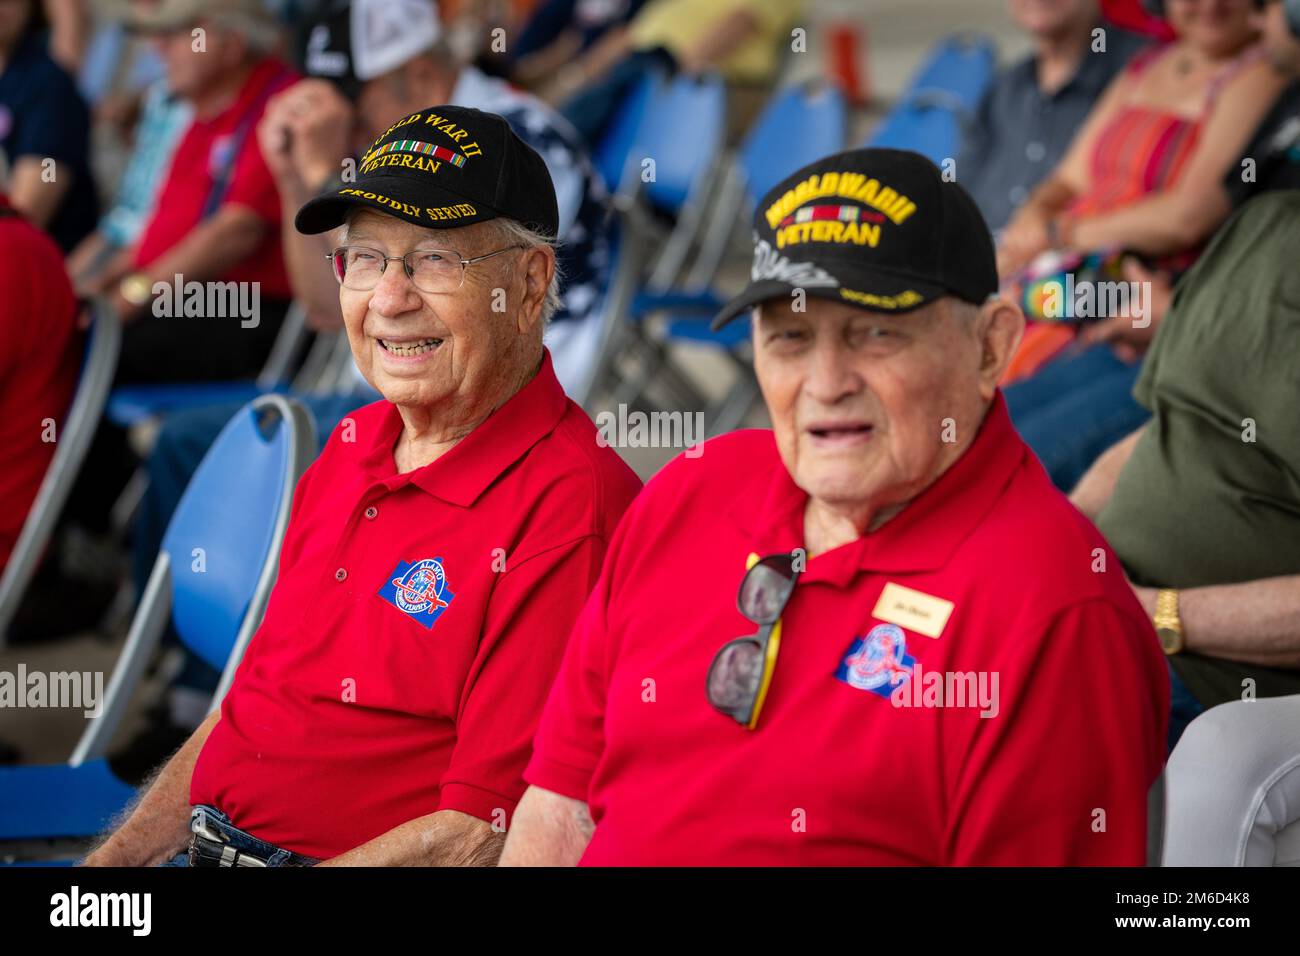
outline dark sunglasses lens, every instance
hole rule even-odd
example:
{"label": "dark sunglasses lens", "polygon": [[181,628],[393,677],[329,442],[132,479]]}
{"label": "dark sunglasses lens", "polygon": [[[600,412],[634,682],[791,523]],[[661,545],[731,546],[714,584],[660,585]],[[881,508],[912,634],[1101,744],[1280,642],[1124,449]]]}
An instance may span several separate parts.
{"label": "dark sunglasses lens", "polygon": [[718,652],[710,669],[708,680],[708,697],[713,706],[743,722],[747,720],[756,698],[761,680],[764,660],[761,645],[756,641],[749,638],[730,642]]}
{"label": "dark sunglasses lens", "polygon": [[793,585],[793,574],[791,563],[780,558],[768,558],[755,565],[747,573],[742,583],[738,603],[741,613],[752,621],[762,624],[773,623],[780,614],[788,598]]}

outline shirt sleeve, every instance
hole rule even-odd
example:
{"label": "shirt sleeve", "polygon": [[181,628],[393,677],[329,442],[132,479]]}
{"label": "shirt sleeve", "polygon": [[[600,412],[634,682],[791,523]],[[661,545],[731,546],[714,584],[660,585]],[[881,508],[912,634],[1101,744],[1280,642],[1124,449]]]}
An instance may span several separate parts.
{"label": "shirt sleeve", "polygon": [[527,783],[579,800],[587,801],[589,781],[604,750],[604,720],[610,662],[613,658],[608,617],[617,553],[628,524],[626,517],[617,532],[604,568],[574,627],[563,662],[542,714],[531,759],[524,774]]}
{"label": "shirt sleeve", "polygon": [[90,124],[87,109],[71,80],[62,70],[44,71],[29,84],[30,98],[24,103],[23,114],[18,120],[8,144],[11,163],[22,157],[51,158],[59,164],[78,165],[88,157],[89,147],[88,133]]}
{"label": "shirt sleeve", "polygon": [[1102,599],[1092,599],[1060,612],[1032,642],[1030,653],[1012,651],[1011,662],[1000,667],[998,714],[986,719],[968,711],[953,718],[973,720],[976,725],[969,738],[960,737],[966,756],[951,788],[944,864],[960,866],[1069,865],[1144,866],[1148,791],[1162,768],[1169,701],[1168,679],[1151,626]]}
{"label": "shirt sleeve", "polygon": [[530,755],[538,721],[575,620],[598,573],[605,551],[604,538],[591,534],[526,559],[503,573],[488,603],[481,641],[465,682],[456,719],[457,739],[448,767],[441,780],[439,810],[455,810],[496,823],[504,811],[506,824],[525,788],[523,773]]}

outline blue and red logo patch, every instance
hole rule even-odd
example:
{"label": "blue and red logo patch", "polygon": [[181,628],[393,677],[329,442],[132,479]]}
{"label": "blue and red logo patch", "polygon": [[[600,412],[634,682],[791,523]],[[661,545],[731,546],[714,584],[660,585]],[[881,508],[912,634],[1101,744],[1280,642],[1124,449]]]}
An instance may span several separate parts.
{"label": "blue and red logo patch", "polygon": [[388,576],[378,595],[386,601],[405,613],[426,629],[431,629],[433,625],[454,599],[455,595],[449,590],[441,557],[409,563],[402,560]]}
{"label": "blue and red logo patch", "polygon": [[874,626],[865,637],[853,639],[834,676],[857,689],[869,691],[888,699],[896,687],[911,677],[916,661],[906,650],[906,640],[903,630],[896,625],[887,623]]}

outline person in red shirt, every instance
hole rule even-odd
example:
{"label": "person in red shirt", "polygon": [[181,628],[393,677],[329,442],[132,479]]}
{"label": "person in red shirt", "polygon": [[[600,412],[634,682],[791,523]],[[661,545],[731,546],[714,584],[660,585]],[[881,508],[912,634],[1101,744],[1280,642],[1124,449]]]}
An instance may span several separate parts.
{"label": "person in red shirt", "polygon": [[374,144],[355,184],[314,200],[297,213],[296,226],[309,234],[345,227],[334,259],[346,329],[359,369],[385,399],[346,416],[297,487],[271,602],[226,698],[166,768],[127,822],[86,862],[129,865],[162,862],[189,844],[194,865],[494,864],[518,798],[536,724],[573,623],[597,575],[608,541],[640,483],[557,381],[541,334],[558,301],[552,242],[559,224],[555,193],[543,160],[497,115],[446,105],[407,117]]}
{"label": "person in red shirt", "polygon": [[696,458],[679,457],[655,477],[625,516],[609,549],[599,582],[582,613],[542,719],[502,864],[607,865],[1139,865],[1145,861],[1147,792],[1160,772],[1170,688],[1154,632],[1102,537],[1054,488],[1010,423],[996,384],[1024,329],[1020,310],[998,297],[992,240],[969,194],[916,153],[868,148],[833,155],[794,174],[759,203],[752,282],[714,321],[719,325],[754,307],[755,368],[774,430],[737,432],[708,441]]}
{"label": "person in red shirt", "polygon": [[53,240],[14,210],[4,194],[0,194],[0,355],[0,448],[4,449],[5,464],[0,470],[0,572],[7,564],[50,462],[75,387],[81,338],[76,329],[78,307],[62,262],[62,254]]}
{"label": "person in red shirt", "polygon": [[[216,9],[201,0],[177,0],[167,3],[134,1],[128,22],[133,29],[150,36],[164,64],[170,89],[194,108],[194,118],[179,141],[153,210],[135,247],[126,250],[97,278],[92,291],[105,293],[126,325],[117,382],[182,381],[252,377],[261,369],[292,297],[280,243],[281,206],[276,186],[259,146],[255,128],[272,96],[297,82],[298,76],[272,53],[280,38],[278,28],[260,0],[235,0]],[[201,287],[202,298],[190,293]]]}

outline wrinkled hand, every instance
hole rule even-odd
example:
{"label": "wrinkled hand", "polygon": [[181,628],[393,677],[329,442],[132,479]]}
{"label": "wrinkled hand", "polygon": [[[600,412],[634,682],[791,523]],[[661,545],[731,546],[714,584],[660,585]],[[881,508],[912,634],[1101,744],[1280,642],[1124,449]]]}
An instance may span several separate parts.
{"label": "wrinkled hand", "polygon": [[313,189],[340,170],[343,159],[350,155],[352,138],[356,117],[352,105],[327,81],[307,78],[271,98],[257,130],[259,144],[268,165],[277,181],[296,180]]}
{"label": "wrinkled hand", "polygon": [[1019,271],[1052,246],[1048,231],[1049,218],[1038,211],[1025,207],[1012,220],[1003,232],[997,254],[997,268],[1000,276],[1005,277]]}

